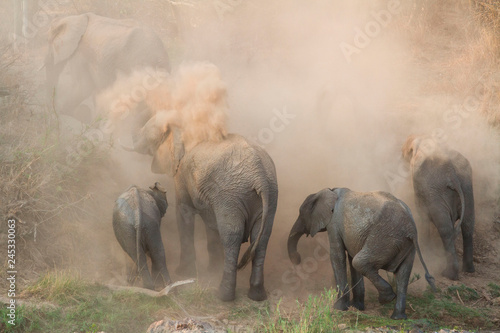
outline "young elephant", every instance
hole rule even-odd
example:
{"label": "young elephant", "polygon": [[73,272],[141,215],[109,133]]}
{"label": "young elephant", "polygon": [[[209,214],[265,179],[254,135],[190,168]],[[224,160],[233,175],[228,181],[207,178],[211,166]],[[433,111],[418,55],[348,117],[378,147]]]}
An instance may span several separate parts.
{"label": "young elephant", "polygon": [[[418,207],[424,217],[428,218],[436,227],[442,240],[446,252],[447,264],[442,275],[452,280],[458,280],[459,274],[459,266],[455,246],[455,238],[461,228],[463,243],[463,270],[467,272],[474,272],[473,255],[473,236],[475,220],[473,187],[472,182],[472,171],[469,161],[459,152],[438,147],[433,140],[422,137],[409,136],[402,149],[403,156],[410,164],[413,186]],[[458,219],[458,224],[454,225]]]}
{"label": "young elephant", "polygon": [[[134,185],[128,188],[116,201],[113,212],[113,227],[115,235],[122,248],[133,260],[142,279],[144,288],[155,290],[155,282],[159,283],[162,288],[172,283],[166,265],[165,254],[160,232],[161,219],[164,215],[167,209],[168,205],[166,197],[166,192],[157,181],[154,186],[147,190],[142,189]],[[147,265],[147,255],[150,256],[152,263],[152,278]],[[129,284],[133,281],[134,276],[129,271]]]}
{"label": "young elephant", "polygon": [[[406,293],[416,250],[426,273],[425,278],[434,290],[434,278],[429,274],[420,252],[417,240],[417,230],[409,208],[405,203],[386,192],[355,192],[346,188],[324,189],[308,196],[300,208],[300,214],[289,235],[288,244],[289,259],[296,265],[302,261],[297,249],[298,241],[303,234],[314,236],[318,232],[327,231],[330,242],[330,256],[338,291],[338,298],[335,304],[336,309],[347,310],[349,303],[349,292],[346,267],[346,252],[349,260],[351,276],[351,286],[353,293],[353,306],[360,310],[364,310],[364,287],[363,276],[367,277],[379,291],[379,303],[387,303],[397,298],[391,319],[406,319],[405,310]],[[397,283],[396,295],[390,284],[377,273],[380,268],[395,274]]]}

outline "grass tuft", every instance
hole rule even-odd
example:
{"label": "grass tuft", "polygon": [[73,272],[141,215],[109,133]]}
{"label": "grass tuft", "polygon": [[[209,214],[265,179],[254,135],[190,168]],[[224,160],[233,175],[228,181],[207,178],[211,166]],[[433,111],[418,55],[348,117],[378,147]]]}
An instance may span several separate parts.
{"label": "grass tuft", "polygon": [[472,301],[477,300],[481,297],[477,291],[471,288],[466,286],[462,284],[458,286],[451,286],[447,288],[446,293],[447,295],[456,297],[463,301]]}
{"label": "grass tuft", "polygon": [[90,289],[93,286],[82,280],[77,274],[76,276],[72,273],[68,271],[57,271],[53,272],[50,272],[39,278],[37,282],[24,290],[23,296],[34,296],[44,300],[51,301],[64,305],[68,303],[77,303],[83,299],[83,296],[86,290]]}
{"label": "grass tuft", "polygon": [[299,318],[295,318],[281,311],[280,306],[281,300],[277,305],[276,310],[273,316],[268,313],[269,318],[269,322],[262,330],[269,333],[288,332],[300,333],[303,332],[333,332],[340,331],[339,324],[341,324],[341,314],[333,309],[333,305],[336,299],[337,294],[335,290],[329,289],[318,295],[310,295],[304,305],[297,302],[297,306],[300,312]]}
{"label": "grass tuft", "polygon": [[492,282],[491,281],[488,285],[489,289],[490,287],[490,292],[491,296],[495,298],[500,297],[500,287],[499,285]]}

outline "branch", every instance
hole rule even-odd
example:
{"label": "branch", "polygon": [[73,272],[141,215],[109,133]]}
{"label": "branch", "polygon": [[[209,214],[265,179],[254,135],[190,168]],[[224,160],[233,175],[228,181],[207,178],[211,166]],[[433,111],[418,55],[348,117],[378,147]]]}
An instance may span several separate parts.
{"label": "branch", "polygon": [[152,297],[159,297],[167,295],[172,289],[178,286],[186,284],[195,282],[195,279],[190,279],[186,280],[178,281],[169,285],[162,290],[157,292],[157,291],[152,290],[139,287],[118,286],[112,285],[104,285],[108,288],[114,291],[130,291],[130,292],[143,294]]}
{"label": "branch", "polygon": [[458,298],[460,301],[463,306],[464,304],[464,303],[461,298],[459,293],[457,289],[456,291],[456,295],[457,293]]}

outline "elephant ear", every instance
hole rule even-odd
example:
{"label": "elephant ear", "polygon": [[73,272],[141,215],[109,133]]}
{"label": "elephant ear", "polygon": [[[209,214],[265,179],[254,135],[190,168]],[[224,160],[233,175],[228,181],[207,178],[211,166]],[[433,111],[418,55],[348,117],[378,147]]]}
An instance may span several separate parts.
{"label": "elephant ear", "polygon": [[166,193],[166,189],[158,182],[155,182],[155,185],[153,186],[148,187],[152,190],[158,189],[157,190],[163,193]]}
{"label": "elephant ear", "polygon": [[184,145],[182,139],[182,135],[181,131],[173,126],[170,126],[166,133],[166,138],[159,146],[153,158],[151,169],[152,172],[161,174],[166,173],[173,177],[176,173],[181,160],[185,153]]}
{"label": "elephant ear", "polygon": [[308,228],[312,237],[317,233],[325,230],[327,226],[331,221],[336,201],[337,201],[338,197],[337,193],[329,189],[324,189],[313,196],[311,203],[311,212],[310,227]]}
{"label": "elephant ear", "polygon": [[418,144],[418,138],[414,135],[409,135],[402,147],[402,153],[403,157],[406,161],[410,161],[413,157],[416,152],[416,151]]}
{"label": "elephant ear", "polygon": [[50,53],[52,56],[54,65],[68,59],[73,55],[77,48],[83,35],[85,34],[88,24],[88,15],[85,14],[81,15],[68,17],[58,20],[53,23],[49,33]]}

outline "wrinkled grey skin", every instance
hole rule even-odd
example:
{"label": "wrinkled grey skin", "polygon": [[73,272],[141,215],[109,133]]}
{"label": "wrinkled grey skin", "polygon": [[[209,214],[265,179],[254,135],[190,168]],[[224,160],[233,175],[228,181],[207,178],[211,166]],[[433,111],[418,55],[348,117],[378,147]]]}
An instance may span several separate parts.
{"label": "wrinkled grey skin", "polygon": [[[155,290],[155,284],[162,288],[172,283],[167,269],[164,249],[160,231],[161,219],[164,215],[168,206],[166,197],[166,193],[159,183],[155,183],[155,186],[147,190],[142,189],[134,185],[128,188],[116,201],[113,212],[113,227],[115,235],[122,248],[132,259],[136,265],[137,270],[142,279],[144,288]],[[151,257],[152,267],[152,277],[147,265],[147,256]],[[128,283],[132,283],[136,275],[129,271]]]}
{"label": "wrinkled grey skin", "polygon": [[152,29],[140,25],[135,20],[116,20],[96,15],[92,13],[87,13],[56,19],[52,22],[48,35],[48,52],[45,60],[48,94],[49,101],[54,104],[55,110],[60,113],[70,115],[82,121],[89,122],[94,115],[90,114],[93,110],[79,110],[75,109],[89,99],[93,102],[94,95],[112,84],[117,78],[117,73],[130,74],[132,70],[148,67],[159,68],[169,71],[169,61],[167,53],[162,42]]}
{"label": "wrinkled grey skin", "polygon": [[[142,131],[151,134],[136,141],[134,147],[136,152],[153,154],[152,171],[156,173],[167,173],[174,176],[176,192],[176,201],[177,220],[181,243],[180,265],[177,272],[182,275],[196,276],[194,237],[194,218],[197,213],[201,216],[206,225],[209,260],[209,267],[215,267],[224,258],[222,279],[219,290],[219,298],[224,301],[230,301],[235,299],[236,272],[252,260],[252,271],[248,296],[252,300],[260,301],[268,298],[264,286],[263,268],[267,245],[270,237],[277,205],[278,190],[275,166],[269,155],[260,147],[250,143],[244,138],[235,134],[230,134],[221,142],[203,142],[186,152],[181,138],[182,134],[179,129],[169,127],[168,131],[150,141],[152,130]],[[240,245],[250,239],[251,244],[238,263]],[[149,123],[154,123],[154,119],[144,126],[147,130]]]}
{"label": "wrinkled grey skin", "polygon": [[474,272],[473,255],[473,235],[475,222],[474,201],[472,178],[472,171],[469,161],[458,152],[439,147],[430,138],[409,136],[402,150],[403,156],[410,164],[411,173],[416,202],[420,213],[424,219],[432,221],[438,231],[444,246],[447,263],[442,275],[452,280],[459,280],[459,265],[455,245],[456,236],[461,229],[463,241],[463,271],[468,272]]}
{"label": "wrinkled grey skin", "polygon": [[[397,298],[391,319],[406,319],[405,309],[406,293],[416,250],[419,256],[426,273],[426,279],[434,290],[434,280],[429,274],[420,252],[417,239],[417,231],[411,212],[405,203],[386,192],[355,192],[345,188],[336,189],[324,189],[308,196],[300,208],[300,214],[290,232],[288,240],[288,251],[290,259],[295,265],[300,264],[301,258],[297,250],[297,244],[303,234],[314,236],[318,232],[327,231],[330,242],[330,256],[338,293],[338,298],[334,305],[335,309],[348,310],[350,296],[347,278],[347,258],[350,266],[353,299],[351,305],[360,310],[364,310],[364,285],[363,276],[367,277],[379,291],[379,303],[387,303]],[[377,273],[380,268],[395,274],[397,285],[396,294],[390,285]]]}

